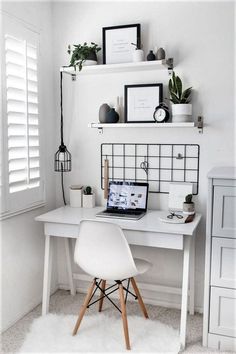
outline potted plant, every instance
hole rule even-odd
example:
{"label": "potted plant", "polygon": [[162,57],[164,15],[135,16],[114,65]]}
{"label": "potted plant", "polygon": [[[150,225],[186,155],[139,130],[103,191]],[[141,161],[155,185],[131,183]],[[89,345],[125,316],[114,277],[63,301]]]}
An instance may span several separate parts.
{"label": "potted plant", "polygon": [[132,43],[130,44],[135,46],[135,51],[133,51],[133,62],[142,62],[144,59],[144,51],[140,48],[142,48],[142,46],[140,42],[140,40],[138,37],[137,43]]}
{"label": "potted plant", "polygon": [[174,71],[173,70],[172,77],[169,81],[169,85],[168,85],[170,97],[170,101],[172,102],[172,122],[187,122],[191,121],[192,113],[192,106],[190,103],[191,97],[192,87],[186,88],[188,89],[183,90],[183,87],[181,79],[177,76],[176,76]]}
{"label": "potted plant", "polygon": [[183,213],[189,215],[193,215],[195,212],[195,205],[193,201],[192,200],[192,194],[188,194],[185,198],[185,202],[183,204]]}
{"label": "potted plant", "polygon": [[83,194],[83,207],[86,208],[91,208],[95,207],[95,195],[92,191],[92,188],[89,186],[88,186],[84,189]]}
{"label": "potted plant", "polygon": [[98,45],[91,41],[91,45],[89,45],[85,42],[82,46],[81,44],[70,46],[72,45],[68,45],[68,51],[67,51],[71,56],[70,62],[69,66],[74,66],[75,71],[78,65],[79,71],[81,71],[83,66],[86,65],[96,65],[97,63],[97,54],[101,49]]}

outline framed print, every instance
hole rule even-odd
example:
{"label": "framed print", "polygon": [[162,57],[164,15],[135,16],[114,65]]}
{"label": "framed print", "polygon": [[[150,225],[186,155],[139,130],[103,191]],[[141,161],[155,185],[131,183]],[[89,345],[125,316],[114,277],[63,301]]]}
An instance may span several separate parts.
{"label": "framed print", "polygon": [[132,52],[135,51],[135,46],[130,43],[133,43],[139,46],[141,42],[140,24],[132,24],[130,25],[117,26],[109,27],[105,27],[101,30],[103,30],[103,64],[107,64],[124,63],[132,62]]}
{"label": "framed print", "polygon": [[124,92],[125,100],[125,104],[124,102],[125,108],[125,123],[153,123],[154,121],[153,114],[157,106],[162,102],[163,98],[163,86],[160,82],[156,84],[151,84],[129,85],[125,85],[125,94]]}

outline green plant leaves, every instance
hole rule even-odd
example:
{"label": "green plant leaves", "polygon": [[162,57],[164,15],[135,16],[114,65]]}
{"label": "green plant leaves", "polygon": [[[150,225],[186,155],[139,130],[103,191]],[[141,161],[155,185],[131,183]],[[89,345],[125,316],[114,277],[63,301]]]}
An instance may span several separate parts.
{"label": "green plant leaves", "polygon": [[96,53],[100,51],[101,49],[96,43],[92,42],[91,41],[91,45],[88,45],[85,41],[83,45],[79,44],[78,45],[76,44],[73,45],[73,48],[72,49],[70,45],[68,45],[68,51],[67,49],[68,54],[71,54],[72,53],[69,66],[74,66],[75,70],[77,65],[79,67],[79,71],[82,70],[83,62],[88,58],[91,53]]}
{"label": "green plant leaves", "polygon": [[176,86],[177,92],[179,99],[181,99],[182,93],[182,82],[181,80],[177,75],[176,80]]}
{"label": "green plant leaves", "polygon": [[189,103],[190,101],[190,96],[192,91],[192,87],[190,87],[183,91],[183,87],[182,82],[179,76],[176,76],[174,71],[173,70],[172,77],[169,81],[168,86],[170,97],[170,101],[174,103],[175,104],[185,103]]}
{"label": "green plant leaves", "polygon": [[182,94],[181,101],[185,101],[183,102],[180,103],[188,103],[190,100],[190,96],[192,91],[192,87],[190,87],[186,89]]}

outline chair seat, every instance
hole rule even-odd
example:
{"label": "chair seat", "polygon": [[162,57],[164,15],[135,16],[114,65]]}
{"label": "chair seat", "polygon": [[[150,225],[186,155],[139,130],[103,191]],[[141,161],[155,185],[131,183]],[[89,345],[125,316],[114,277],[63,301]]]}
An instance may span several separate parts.
{"label": "chair seat", "polygon": [[142,274],[146,272],[147,270],[151,268],[152,264],[149,262],[143,259],[135,258],[134,259],[134,260],[136,267],[138,271],[138,274]]}

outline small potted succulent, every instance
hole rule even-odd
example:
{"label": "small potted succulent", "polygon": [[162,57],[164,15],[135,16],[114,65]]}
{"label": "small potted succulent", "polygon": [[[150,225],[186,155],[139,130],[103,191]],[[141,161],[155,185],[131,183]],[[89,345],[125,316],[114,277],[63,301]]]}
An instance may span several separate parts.
{"label": "small potted succulent", "polygon": [[86,41],[82,46],[81,44],[75,45],[68,45],[68,49],[67,51],[71,56],[70,62],[69,66],[73,66],[76,71],[77,66],[79,69],[79,71],[81,71],[83,66],[88,65],[96,65],[97,63],[97,54],[101,49],[98,45],[91,41],[91,45],[88,45]]}
{"label": "small potted succulent", "polygon": [[170,97],[170,101],[172,102],[172,122],[178,123],[179,122],[188,122],[192,120],[192,104],[190,103],[191,99],[192,86],[186,89],[184,91],[181,79],[177,76],[176,76],[174,71],[173,70],[172,77],[169,81],[169,85],[168,85]]}
{"label": "small potted succulent", "polygon": [[83,207],[86,208],[91,208],[95,207],[95,195],[92,191],[92,188],[89,186],[88,186],[84,189],[83,194]]}
{"label": "small potted succulent", "polygon": [[195,205],[193,201],[192,200],[192,194],[188,194],[185,198],[185,202],[183,204],[183,214],[189,215],[193,215],[195,212]]}
{"label": "small potted succulent", "polygon": [[144,59],[144,51],[140,48],[142,48],[142,46],[140,42],[140,40],[138,37],[137,43],[131,43],[131,45],[135,46],[135,52],[134,50],[132,54],[133,56],[133,62],[142,62]]}

